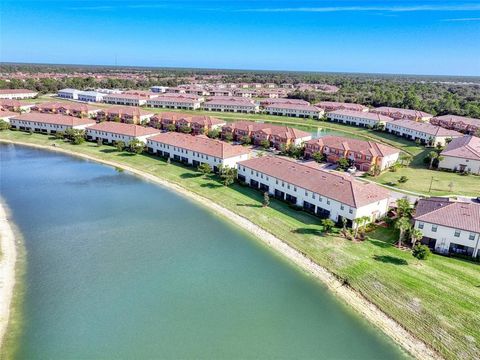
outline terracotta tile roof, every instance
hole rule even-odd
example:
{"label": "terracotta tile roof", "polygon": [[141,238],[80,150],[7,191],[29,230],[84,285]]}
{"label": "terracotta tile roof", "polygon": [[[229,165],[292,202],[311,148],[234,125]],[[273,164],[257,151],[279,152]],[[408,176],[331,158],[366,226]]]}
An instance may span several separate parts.
{"label": "terracotta tile roof", "polygon": [[245,121],[238,121],[240,122],[229,123],[222,128],[227,129],[237,129],[254,133],[258,131],[291,139],[296,139],[303,138],[311,136],[311,133],[300,130],[295,128],[270,124],[266,123],[260,123]]}
{"label": "terracotta tile roof", "polygon": [[[476,160],[480,160],[480,138],[473,136],[464,136],[452,140],[442,152],[441,155],[444,156],[449,156],[461,158],[466,159]],[[479,188],[480,190],[480,183]]]}
{"label": "terracotta tile roof", "polygon": [[345,204],[357,208],[389,198],[391,194],[387,190],[377,185],[370,183],[363,183],[358,181],[347,175],[332,173],[293,161],[278,157],[270,156],[264,156],[240,162],[239,164],[253,170],[258,171],[281,180]]}
{"label": "terracotta tile roof", "polygon": [[[459,202],[452,202],[443,206],[438,206],[430,211],[414,216],[415,220],[425,222],[457,229],[480,233],[480,204]],[[419,200],[419,204],[424,201],[423,199]]]}
{"label": "terracotta tile roof", "polygon": [[184,96],[181,96],[185,94],[174,94],[177,96],[160,96],[155,98],[147,99],[147,104],[149,105],[157,103],[173,102],[180,103],[193,104],[198,101],[198,99]]}
{"label": "terracotta tile roof", "polygon": [[206,103],[206,105],[224,105],[243,106],[255,106],[255,104],[253,100],[249,98],[241,97],[216,97],[214,98],[209,98]]}
{"label": "terracotta tile roof", "polygon": [[456,137],[464,135],[456,131],[443,128],[439,126],[433,125],[429,123],[420,122],[409,120],[402,119],[400,120],[396,120],[388,123],[386,128],[391,128],[390,125],[394,126],[395,125],[405,128],[425,133],[432,136],[440,136],[447,137],[449,136]]}
{"label": "terracotta tile roof", "polygon": [[5,110],[0,110],[0,119],[14,117],[18,115],[19,115],[19,113]]}
{"label": "terracotta tile roof", "polygon": [[107,100],[121,99],[142,100],[147,100],[147,98],[143,96],[135,95],[131,94],[127,94],[121,93],[123,94],[110,94],[106,95],[103,97],[104,101]]}
{"label": "terracotta tile roof", "polygon": [[440,121],[450,122],[454,124],[457,123],[463,123],[469,125],[473,125],[479,127],[480,127],[480,119],[473,118],[454,115],[444,115],[442,116],[437,116],[433,119]]}
{"label": "terracotta tile roof", "polygon": [[37,91],[25,89],[0,89],[0,94],[15,94],[36,93],[34,94],[38,93]]}
{"label": "terracotta tile roof", "polygon": [[202,97],[194,94],[173,93],[161,93],[159,97],[158,97],[154,99],[167,98],[173,98],[184,99],[195,100],[197,101]]}
{"label": "terracotta tile roof", "polygon": [[153,115],[152,111],[147,111],[142,109],[138,107],[128,106],[113,106],[106,109],[104,109],[100,110],[100,113],[111,114],[120,116],[125,115],[132,116],[144,116]]}
{"label": "terracotta tile roof", "polygon": [[415,217],[418,217],[448,205],[452,203],[449,198],[437,197],[429,197],[431,198],[421,199],[419,200],[415,209]]}
{"label": "terracotta tile roof", "polygon": [[174,132],[165,132],[150,138],[147,140],[166,144],[201,153],[223,159],[225,159],[241,155],[250,153],[249,149],[240,145],[233,145],[219,140],[211,139],[205,136],[194,136],[186,134]]}
{"label": "terracotta tile roof", "polygon": [[409,109],[391,107],[383,106],[385,107],[380,107],[373,109],[369,110],[372,112],[377,113],[382,113],[395,118],[400,118],[395,114],[399,114],[402,116],[419,118],[422,117],[432,117],[434,116],[430,114],[422,111]]}
{"label": "terracotta tile roof", "polygon": [[71,126],[76,126],[90,124],[95,124],[94,120],[86,118],[79,118],[71,116],[59,114],[53,114],[32,112],[16,116],[12,119],[36,122],[40,123],[60,125]]}
{"label": "terracotta tile roof", "polygon": [[351,103],[339,102],[327,101],[323,101],[316,104],[314,105],[316,106],[325,110],[325,111],[340,110],[363,111],[367,110],[368,108],[369,107],[359,104]]}
{"label": "terracotta tile roof", "polygon": [[325,136],[320,138],[311,140],[306,143],[309,144],[314,144],[322,146],[327,146],[328,148],[339,149],[343,151],[352,151],[354,152],[372,156],[383,157],[390,155],[395,154],[401,151],[393,147],[371,141],[366,141],[355,139],[337,136]]}
{"label": "terracotta tile roof", "polygon": [[355,111],[343,109],[344,110],[337,110],[331,111],[326,115],[341,115],[354,117],[362,119],[366,119],[376,121],[381,121],[385,122],[394,121],[394,119],[388,116],[383,115],[379,113],[375,113],[359,111]]}
{"label": "terracotta tile roof", "polygon": [[175,121],[184,120],[188,122],[189,124],[194,123],[208,127],[219,125],[225,125],[226,121],[210,116],[202,115],[193,115],[181,113],[173,112],[163,112],[155,116],[157,120],[168,120]]}
{"label": "terracotta tile roof", "polygon": [[275,103],[277,104],[266,105],[265,108],[266,110],[283,109],[288,109],[304,111],[319,112],[322,110],[312,105],[293,104],[281,103]]}
{"label": "terracotta tile roof", "polygon": [[106,122],[102,122],[89,127],[87,131],[92,130],[107,132],[122,135],[136,137],[158,134],[160,130],[150,127],[145,127],[133,124],[121,123],[108,121]]}
{"label": "terracotta tile roof", "polygon": [[0,107],[4,106],[7,107],[13,107],[17,108],[25,106],[33,107],[35,105],[31,103],[22,102],[18,100],[14,99],[0,99]]}

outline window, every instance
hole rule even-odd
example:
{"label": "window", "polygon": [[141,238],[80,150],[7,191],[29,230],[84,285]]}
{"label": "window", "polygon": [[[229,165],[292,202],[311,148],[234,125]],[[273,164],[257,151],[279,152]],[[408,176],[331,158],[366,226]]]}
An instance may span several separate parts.
{"label": "window", "polygon": [[431,227],[432,232],[437,232],[437,228],[439,228],[435,225],[432,225],[432,229]]}
{"label": "window", "polygon": [[327,204],[330,205],[330,200],[327,199]]}
{"label": "window", "polygon": [[470,233],[469,236],[469,240],[474,240],[475,238],[475,234],[474,233]]}
{"label": "window", "polygon": [[344,210],[344,205],[342,204],[340,208],[342,209],[340,210]]}
{"label": "window", "polygon": [[353,214],[353,210],[351,207],[349,210],[350,215],[351,214]]}
{"label": "window", "polygon": [[460,231],[459,230],[455,230],[454,236],[457,237],[461,236],[460,235]]}
{"label": "window", "polygon": [[424,227],[424,223],[420,222],[419,221],[418,227],[419,229],[423,229]]}

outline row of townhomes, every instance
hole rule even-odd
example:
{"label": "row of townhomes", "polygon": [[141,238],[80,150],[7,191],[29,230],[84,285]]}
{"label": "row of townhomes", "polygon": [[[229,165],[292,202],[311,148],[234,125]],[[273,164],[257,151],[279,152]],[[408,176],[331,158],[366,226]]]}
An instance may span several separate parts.
{"label": "row of townhomes", "polygon": [[35,98],[38,94],[38,92],[26,89],[0,89],[0,99],[22,99]]}
{"label": "row of townhomes", "polygon": [[[216,171],[225,166],[237,169],[239,180],[260,191],[267,192],[274,197],[290,203],[318,216],[355,227],[357,218],[367,216],[372,222],[387,215],[391,199],[390,191],[376,184],[361,182],[351,175],[324,170],[316,162],[307,160],[299,161],[272,155],[256,157],[249,147],[232,144],[202,135],[208,127],[221,130],[222,134],[231,134],[241,138],[247,136],[257,143],[267,140],[272,144],[276,144],[275,136],[280,136],[283,142],[306,142],[305,157],[307,158],[317,152],[323,153],[330,162],[340,157],[349,158],[361,171],[375,165],[385,169],[398,159],[398,150],[376,143],[334,136],[312,139],[310,134],[286,127],[248,122],[222,124],[213,118],[174,113],[156,114],[158,128],[123,122],[109,121],[97,123],[95,119],[62,112],[54,106],[56,112],[38,110],[15,115],[9,119],[12,129],[51,134],[69,129],[84,129],[88,140],[110,144],[121,141],[127,144],[134,139],[144,142],[150,153],[194,166],[207,163]],[[413,221],[415,226],[424,234],[422,241],[438,252],[478,257],[480,238],[480,204],[455,201],[445,198],[420,199]],[[442,153],[441,167],[450,168],[470,167],[472,172],[478,171],[480,162],[480,146],[478,138],[468,135],[451,140]],[[174,121],[173,125],[194,127],[199,126],[199,130],[192,131],[196,136],[173,131],[166,132],[161,129],[164,120]],[[139,108],[125,106],[120,108],[134,110]]]}
{"label": "row of townhomes", "polygon": [[422,232],[424,236],[422,242],[437,252],[447,254],[460,254],[475,257],[479,256],[480,242],[480,204],[474,203],[457,202],[444,198],[432,198],[419,200],[416,209],[414,219],[414,226]]}
{"label": "row of townhomes", "polygon": [[349,159],[356,168],[361,171],[369,171],[373,166],[377,166],[380,171],[384,170],[395,164],[398,160],[400,152],[398,149],[379,143],[337,136],[325,136],[320,138],[310,140],[305,143],[305,157],[310,158],[313,154],[318,153],[325,155],[327,161],[333,163],[337,162],[341,158]]}
{"label": "row of townhomes", "polygon": [[151,91],[134,90],[103,93],[101,88],[96,91],[83,91],[72,89],[64,89],[58,92],[58,97],[87,102],[95,102],[102,101],[109,104],[132,106],[145,106],[155,108],[193,110],[205,109],[209,111],[243,113],[257,113],[262,112],[269,115],[319,119],[323,117],[331,121],[364,127],[384,128],[395,134],[430,144],[443,143],[441,139],[432,142],[431,138],[437,137],[436,133],[440,132],[430,128],[428,133],[410,137],[410,130],[401,131],[400,127],[408,129],[408,122],[397,123],[405,120],[422,123],[429,123],[433,126],[466,134],[476,134],[480,128],[480,119],[476,119],[452,115],[445,115],[436,117],[423,111],[382,106],[384,107],[371,108],[360,104],[342,102],[324,101],[314,104],[304,100],[286,98],[286,94],[279,89],[273,88],[268,91],[261,87],[262,91],[267,92],[264,98],[258,99],[262,93],[256,90],[247,90],[241,87],[237,89],[224,86],[210,87],[206,88],[200,84],[196,86],[160,87],[152,87]]}

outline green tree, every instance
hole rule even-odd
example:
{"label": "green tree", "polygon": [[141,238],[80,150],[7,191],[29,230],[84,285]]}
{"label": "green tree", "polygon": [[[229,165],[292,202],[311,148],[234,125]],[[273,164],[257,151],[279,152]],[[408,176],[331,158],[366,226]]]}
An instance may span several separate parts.
{"label": "green tree", "polygon": [[326,155],[320,152],[314,152],[311,157],[313,157],[311,158],[317,162],[317,163],[321,163],[321,162],[325,161]]}
{"label": "green tree", "polygon": [[399,230],[398,248],[399,247],[400,249],[402,246],[402,242],[404,238],[406,232],[410,230],[411,226],[410,221],[407,217],[401,217],[396,221],[395,226],[395,228]]}
{"label": "green tree", "polygon": [[400,158],[400,164],[403,166],[407,166],[411,163],[412,159],[412,156],[409,154],[405,153],[401,153]]}
{"label": "green tree", "polygon": [[243,145],[247,145],[251,144],[251,138],[248,136],[246,135],[242,137],[241,140],[240,140]]}
{"label": "green tree", "polygon": [[212,170],[211,166],[207,163],[203,163],[198,166],[198,170],[206,177],[212,172]]}
{"label": "green tree", "polygon": [[397,216],[400,217],[404,217],[411,218],[412,216],[413,209],[409,201],[406,197],[402,197],[404,198],[397,199],[396,203],[397,209]]}
{"label": "green tree", "polygon": [[192,132],[192,128],[189,126],[182,126],[180,127],[179,128],[179,132],[181,132],[186,134],[190,134]]}
{"label": "green tree", "polygon": [[264,149],[268,149],[270,146],[270,141],[266,139],[262,139],[264,140],[261,140],[260,144]]}
{"label": "green tree", "polygon": [[237,170],[234,168],[226,167],[222,167],[219,169],[220,177],[224,186],[229,186],[234,183],[235,180],[237,176]]}
{"label": "green tree", "polygon": [[322,219],[321,222],[321,224],[323,228],[325,233],[329,233],[334,228],[335,224],[331,219]]}
{"label": "green tree", "polygon": [[264,192],[263,197],[263,201],[262,203],[263,207],[268,207],[270,204],[270,198],[268,192]]}
{"label": "green tree", "polygon": [[212,129],[207,132],[207,136],[210,138],[215,139],[219,138],[220,134],[220,131],[217,129]]}
{"label": "green tree", "polygon": [[58,139],[64,139],[65,137],[65,132],[61,131],[57,131],[55,134],[55,138]]}
{"label": "green tree", "polygon": [[232,142],[233,140],[233,135],[230,133],[226,133],[223,137],[224,140],[228,142]]}
{"label": "green tree", "polygon": [[145,143],[140,140],[136,138],[135,138],[129,142],[128,149],[131,153],[136,154],[140,154],[144,151],[145,147]]}
{"label": "green tree", "polygon": [[434,161],[435,162],[438,164],[442,159],[443,161],[443,157],[439,155],[440,154],[436,151],[432,151],[428,153],[429,165],[429,169],[432,169],[434,165]]}
{"label": "green tree", "polygon": [[0,131],[5,130],[11,129],[10,128],[10,124],[7,122],[3,120],[0,120]]}
{"label": "green tree", "polygon": [[350,163],[346,158],[342,157],[343,158],[339,158],[337,161],[338,168],[342,170],[347,170],[349,168],[350,164]]}
{"label": "green tree", "polygon": [[80,129],[76,129],[70,128],[65,131],[65,138],[73,144],[78,145],[84,142],[85,140],[85,131]]}
{"label": "green tree", "polygon": [[122,151],[125,149],[126,145],[123,141],[116,141],[115,144],[115,148],[116,146],[117,150],[121,152]]}
{"label": "green tree", "polygon": [[416,243],[423,238],[423,234],[421,230],[416,228],[412,228],[410,232],[410,235],[412,247],[415,247]]}
{"label": "green tree", "polygon": [[166,129],[168,132],[172,132],[176,131],[176,126],[173,124],[169,124],[166,127]]}
{"label": "green tree", "polygon": [[412,255],[419,260],[424,260],[428,258],[431,253],[430,248],[429,250],[428,246],[420,244],[416,244],[413,248],[412,251]]}

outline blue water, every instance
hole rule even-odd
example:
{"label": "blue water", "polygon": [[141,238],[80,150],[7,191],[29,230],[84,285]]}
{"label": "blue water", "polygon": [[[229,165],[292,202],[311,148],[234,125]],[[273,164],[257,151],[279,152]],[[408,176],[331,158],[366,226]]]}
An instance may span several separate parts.
{"label": "blue water", "polygon": [[222,359],[268,358],[310,359],[396,359],[406,357],[392,342],[334,298],[324,287],[275,254],[249,235],[188,200],[170,191],[109,167],[59,154],[17,146],[0,144],[1,162],[1,195],[8,205],[25,241],[27,266],[22,328],[16,359],[108,359],[187,358]]}

